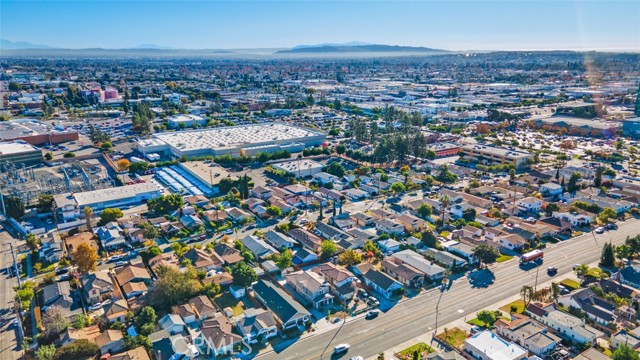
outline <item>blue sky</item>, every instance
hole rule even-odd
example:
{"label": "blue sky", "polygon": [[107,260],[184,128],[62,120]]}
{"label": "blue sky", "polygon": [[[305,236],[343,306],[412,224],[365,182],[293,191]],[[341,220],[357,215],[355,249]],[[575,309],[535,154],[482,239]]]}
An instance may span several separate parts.
{"label": "blue sky", "polygon": [[198,49],[209,48],[270,48],[330,42],[362,41],[371,43],[422,46],[455,50],[552,49],[640,50],[640,1],[591,0],[566,0],[546,1],[538,0],[486,1],[482,0],[366,1],[357,0],[343,1],[304,0],[220,1],[138,1],[110,0],[58,1],[0,0],[0,38],[68,48],[124,48],[147,44],[155,44],[168,47]]}

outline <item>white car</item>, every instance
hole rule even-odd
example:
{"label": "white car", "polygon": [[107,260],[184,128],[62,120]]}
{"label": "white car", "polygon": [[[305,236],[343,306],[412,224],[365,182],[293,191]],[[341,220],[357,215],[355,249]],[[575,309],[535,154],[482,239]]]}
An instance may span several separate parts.
{"label": "white car", "polygon": [[361,356],[355,356],[351,358],[349,359],[351,360],[363,360],[365,359]]}
{"label": "white car", "polygon": [[604,227],[597,227],[599,228],[595,229],[595,233],[599,234],[603,234],[605,231]]}
{"label": "white car", "polygon": [[334,347],[334,352],[336,353],[340,353],[345,352],[349,350],[350,346],[349,344],[343,343],[345,344],[340,344]]}
{"label": "white car", "polygon": [[103,307],[102,303],[97,303],[89,307],[90,312],[91,311],[95,311]]}

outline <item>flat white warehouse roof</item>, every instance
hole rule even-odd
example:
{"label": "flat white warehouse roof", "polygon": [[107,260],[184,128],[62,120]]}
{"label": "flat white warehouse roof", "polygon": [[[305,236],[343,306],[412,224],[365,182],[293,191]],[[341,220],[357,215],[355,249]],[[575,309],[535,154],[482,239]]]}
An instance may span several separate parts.
{"label": "flat white warehouse roof", "polygon": [[211,149],[246,148],[258,144],[274,144],[298,141],[303,141],[308,137],[312,137],[325,136],[321,132],[279,123],[262,124],[195,130],[156,134],[150,140],[142,140],[139,144],[144,147],[147,146],[159,145],[165,143],[172,147],[184,151],[206,149]]}
{"label": "flat white warehouse roof", "polygon": [[134,197],[137,195],[145,194],[156,191],[162,191],[162,188],[157,183],[150,181],[151,182],[141,183],[123,186],[96,190],[78,193],[75,193],[73,196],[80,207],[102,202],[115,201]]}
{"label": "flat white warehouse roof", "polygon": [[0,142],[0,155],[7,155],[24,153],[28,152],[39,151],[38,149],[32,145],[25,142],[19,141],[14,141],[12,142]]}

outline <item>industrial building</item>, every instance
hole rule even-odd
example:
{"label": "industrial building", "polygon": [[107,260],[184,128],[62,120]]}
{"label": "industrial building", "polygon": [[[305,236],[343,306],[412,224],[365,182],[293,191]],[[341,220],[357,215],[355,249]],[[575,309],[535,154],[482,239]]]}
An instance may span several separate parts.
{"label": "industrial building", "polygon": [[627,136],[637,139],[638,138],[640,138],[640,117],[636,117],[632,118],[626,119],[622,121],[622,127],[623,133]]}
{"label": "industrial building", "polygon": [[17,141],[0,142],[0,163],[12,163],[18,165],[32,165],[40,163],[43,161],[42,153],[39,149],[28,143],[21,140],[15,140]]}
{"label": "industrial building", "polygon": [[306,147],[322,145],[327,135],[321,132],[300,127],[279,123],[261,124],[183,131],[155,134],[149,139],[140,140],[135,147],[141,153],[145,155],[153,153],[178,157],[186,156],[191,157],[211,155],[216,156],[222,155],[241,156],[253,156],[262,152],[272,152],[283,150],[294,152],[301,151]]}
{"label": "industrial building", "polygon": [[272,164],[272,167],[277,170],[281,170],[299,177],[310,177],[323,171],[324,165],[312,160],[306,159],[301,159],[299,160],[295,160],[276,163]]}
{"label": "industrial building", "polygon": [[560,132],[564,132],[571,135],[607,137],[615,136],[620,125],[618,122],[608,122],[595,119],[584,119],[572,117],[560,116],[552,116],[554,117],[543,118],[532,121],[533,126],[539,129],[543,129],[549,131]]}
{"label": "industrial building", "polygon": [[140,183],[129,185],[76,193],[67,193],[54,195],[54,201],[58,212],[59,218],[65,221],[71,221],[79,218],[82,213],[84,208],[88,206],[92,208],[95,213],[106,208],[118,208],[127,206],[140,204],[148,200],[159,197],[163,193],[163,188],[157,183],[152,181],[144,183]]}
{"label": "industrial building", "polygon": [[0,141],[22,140],[32,145],[55,144],[71,141],[75,141],[79,139],[79,134],[75,131],[67,130],[63,128],[56,128],[49,125],[33,119],[20,119],[7,122],[0,122]]}
{"label": "industrial building", "polygon": [[517,168],[526,167],[533,159],[533,155],[529,152],[508,148],[480,145],[465,145],[461,147],[461,149],[465,156],[478,163],[501,164],[511,164]]}
{"label": "industrial building", "polygon": [[204,118],[196,115],[188,114],[179,114],[169,117],[167,120],[170,128],[188,127],[199,126],[204,126],[207,124],[207,120]]}

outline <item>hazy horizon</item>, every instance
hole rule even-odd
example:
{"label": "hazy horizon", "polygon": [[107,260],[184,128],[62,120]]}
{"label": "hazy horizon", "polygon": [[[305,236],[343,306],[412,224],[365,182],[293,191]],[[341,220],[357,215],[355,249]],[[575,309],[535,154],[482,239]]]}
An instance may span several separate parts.
{"label": "hazy horizon", "polygon": [[640,51],[640,2],[626,1],[542,1],[528,0],[506,1],[348,1],[344,2],[303,0],[299,1],[104,1],[26,1],[0,0],[1,11],[0,38],[15,42],[27,42],[65,49],[103,48],[108,49],[129,49],[148,43],[163,48],[186,49],[255,49],[288,48],[301,45],[358,41],[374,44],[416,46],[457,51],[472,50],[579,50]]}

